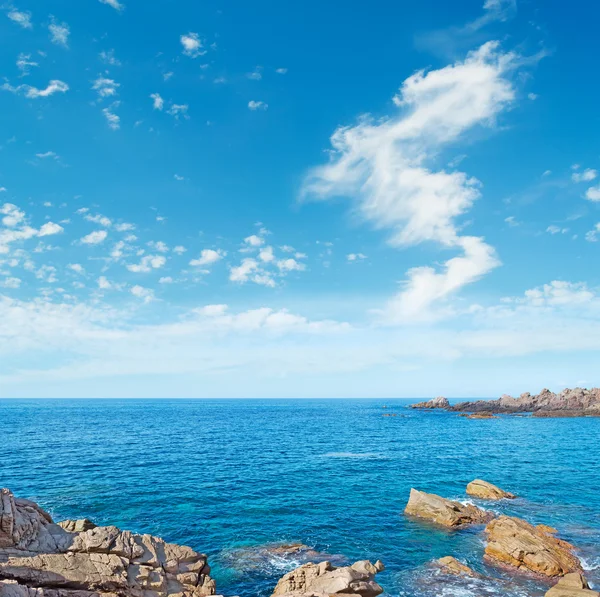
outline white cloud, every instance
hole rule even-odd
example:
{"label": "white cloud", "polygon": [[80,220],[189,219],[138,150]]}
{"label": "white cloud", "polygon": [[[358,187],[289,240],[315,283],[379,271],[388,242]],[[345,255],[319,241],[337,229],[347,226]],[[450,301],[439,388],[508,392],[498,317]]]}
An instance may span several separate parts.
{"label": "white cloud", "polygon": [[477,236],[460,236],[455,219],[468,211],[480,195],[479,182],[461,172],[432,171],[428,166],[444,146],[459,139],[475,126],[492,126],[497,115],[511,104],[516,96],[513,86],[506,76],[515,65],[515,55],[500,52],[498,42],[489,42],[467,56],[464,61],[430,72],[419,71],[405,80],[393,102],[402,110],[398,116],[382,121],[363,118],[356,126],[339,128],[332,136],[333,154],[329,164],[313,170],[305,183],[304,194],[324,198],[343,195],[353,197],[363,218],[379,228],[392,230],[390,245],[401,247],[433,240],[448,249],[458,249],[463,255],[449,260],[437,270],[432,267],[416,267],[409,270],[401,292],[388,304],[384,314],[389,321],[402,322],[432,317],[432,308],[466,285],[475,281],[499,265],[494,249]]}
{"label": "white cloud", "polygon": [[150,302],[154,299],[154,291],[150,289],[143,287],[139,285],[134,285],[130,291],[132,295],[143,300],[146,304]]}
{"label": "white cloud", "polygon": [[31,12],[27,11],[20,11],[13,8],[7,14],[8,18],[22,27],[30,30],[33,26],[31,20],[32,16]]}
{"label": "white cloud", "polygon": [[297,271],[301,271],[305,270],[305,265],[299,262],[292,258],[287,258],[289,259],[278,260],[276,264],[280,271],[284,272]]}
{"label": "white cloud", "polygon": [[37,99],[41,97],[48,97],[56,93],[64,93],[69,90],[69,86],[61,80],[51,80],[45,89],[39,89],[35,87],[27,85],[20,85],[16,87],[11,86],[9,83],[4,83],[0,88],[0,89],[17,94],[23,92],[26,98]]}
{"label": "white cloud", "polygon": [[37,152],[36,157],[40,159],[46,159],[51,158],[57,160],[58,160],[60,156],[58,156],[55,152],[51,151],[47,151],[47,152],[42,153],[38,153]]}
{"label": "white cloud", "polygon": [[108,232],[105,230],[99,230],[91,233],[81,238],[80,241],[85,244],[94,245],[102,243],[108,236]]}
{"label": "white cloud", "polygon": [[572,180],[577,183],[584,182],[589,182],[597,178],[598,174],[597,170],[588,168],[581,172],[577,172],[577,171],[572,174]]}
{"label": "white cloud", "polygon": [[107,121],[109,128],[113,130],[120,130],[120,117],[112,111],[120,105],[119,102],[114,102],[111,106],[107,108],[103,108],[102,111]]}
{"label": "white cloud", "polygon": [[185,180],[185,177],[182,176],[177,174],[174,174],[174,179],[180,182]]}
{"label": "white cloud", "polygon": [[203,42],[197,33],[190,32],[189,34],[181,35],[180,40],[183,47],[183,54],[192,58],[195,58],[202,55],[206,54],[206,50],[204,49]]}
{"label": "white cloud", "polygon": [[187,251],[187,250],[184,246],[180,245],[178,245],[173,248],[173,253],[180,255],[181,255]]}
{"label": "white cloud", "polygon": [[268,246],[263,248],[259,251],[259,259],[264,262],[267,263],[273,262],[275,258],[272,246]]}
{"label": "white cloud", "polygon": [[58,224],[52,222],[48,222],[41,226],[37,236],[41,237],[53,235],[61,233],[64,231],[64,228]]}
{"label": "white cloud", "polygon": [[113,80],[102,76],[100,76],[95,80],[93,82],[92,89],[95,90],[100,98],[104,98],[114,96],[117,94],[120,84]]}
{"label": "white cloud", "polygon": [[85,269],[82,265],[77,263],[73,264],[69,263],[67,266],[67,268],[76,273],[81,275],[85,273]]}
{"label": "white cloud", "polygon": [[591,187],[587,189],[585,196],[586,199],[590,201],[596,202],[600,201],[600,184],[599,186]]}
{"label": "white cloud", "polygon": [[558,234],[565,234],[569,232],[569,228],[561,228],[555,225],[551,225],[547,227],[546,232],[549,233],[553,235]]}
{"label": "white cloud", "polygon": [[248,108],[253,111],[260,110],[267,110],[269,105],[262,101],[255,101],[253,100],[248,102]]}
{"label": "white cloud", "polygon": [[68,40],[70,33],[70,29],[66,22],[60,23],[53,17],[51,17],[51,22],[48,27],[50,35],[51,42],[58,45],[68,48]]}
{"label": "white cloud", "polygon": [[116,58],[114,49],[111,49],[107,51],[100,51],[99,56],[100,60],[104,63],[111,66],[121,66],[121,62]]}
{"label": "white cloud", "polygon": [[135,225],[130,223],[119,223],[114,226],[115,230],[119,232],[125,232],[130,231],[135,229]]}
{"label": "white cloud", "polygon": [[589,242],[597,242],[598,240],[598,235],[600,232],[600,223],[597,223],[594,228],[593,230],[587,232],[585,236],[585,240]]}
{"label": "white cloud", "polygon": [[263,245],[264,243],[264,239],[257,235],[250,235],[244,239],[244,243],[252,247],[259,247]]}
{"label": "white cloud", "polygon": [[164,101],[162,97],[158,93],[154,93],[150,95],[150,97],[153,101],[153,108],[156,110],[162,111],[164,106]]}
{"label": "white cloud", "polygon": [[31,67],[38,67],[39,63],[31,60],[31,55],[29,54],[20,53],[17,59],[16,64],[21,73],[21,77],[29,75]]}
{"label": "white cloud", "polygon": [[118,11],[122,11],[124,9],[124,5],[117,0],[99,0],[100,2],[108,5],[112,7],[116,10]]}
{"label": "white cloud", "polygon": [[107,217],[100,214],[93,215],[86,212],[84,216],[85,220],[99,225],[107,228],[112,226],[112,222],[110,218]]}
{"label": "white cloud", "polygon": [[181,117],[185,118],[185,119],[189,118],[188,113],[189,106],[186,104],[172,104],[170,108],[167,111],[167,113],[173,116],[177,119]]}
{"label": "white cloud", "polygon": [[513,227],[517,227],[521,225],[521,223],[520,222],[516,220],[515,216],[507,216],[504,221],[510,226]]}
{"label": "white cloud", "polygon": [[289,71],[288,70],[287,68],[277,68],[275,72],[278,74],[284,75],[285,74]]}
{"label": "white cloud", "polygon": [[199,257],[190,261],[189,264],[194,267],[201,266],[205,266],[213,264],[219,261],[226,256],[226,252],[220,249],[216,250],[210,249],[203,249],[200,253]]}
{"label": "white cloud", "polygon": [[257,66],[253,72],[247,73],[246,77],[251,80],[255,80],[257,81],[262,79],[262,67],[258,66]]}
{"label": "white cloud", "polygon": [[2,224],[7,227],[14,227],[18,225],[25,220],[25,212],[19,209],[16,205],[9,203],[4,203],[0,208],[0,213],[4,216],[2,219]]}
{"label": "white cloud", "polygon": [[0,280],[0,287],[8,289],[17,289],[21,286],[22,280],[18,278],[14,277],[7,277]]}
{"label": "white cloud", "polygon": [[585,283],[573,283],[565,281],[553,281],[548,284],[526,291],[523,299],[516,299],[520,303],[526,303],[536,307],[567,305],[577,305],[590,302],[596,298],[595,294],[589,290]]}
{"label": "white cloud", "polygon": [[242,260],[241,265],[230,268],[230,274],[229,279],[234,282],[243,283],[247,282],[252,274],[259,269],[259,264],[255,259],[251,258],[246,258]]}
{"label": "white cloud", "polygon": [[161,277],[158,282],[160,283],[158,284],[170,284],[174,283],[174,279],[172,277],[168,276],[164,277]]}
{"label": "white cloud", "polygon": [[152,271],[152,269],[159,269],[166,264],[166,258],[162,255],[146,255],[141,259],[140,263],[136,264],[130,264],[126,266],[129,271],[136,273],[146,273]]}
{"label": "white cloud", "polygon": [[347,259],[349,262],[360,261],[367,259],[367,256],[362,253],[351,253],[347,255]]}
{"label": "white cloud", "polygon": [[104,276],[100,276],[97,281],[97,282],[99,289],[104,290],[109,290],[114,288],[113,284]]}

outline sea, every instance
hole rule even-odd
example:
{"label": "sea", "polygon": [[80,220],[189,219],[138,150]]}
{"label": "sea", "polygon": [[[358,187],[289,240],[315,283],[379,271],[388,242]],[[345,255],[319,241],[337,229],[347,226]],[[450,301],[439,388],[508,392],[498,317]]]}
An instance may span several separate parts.
{"label": "sea", "polygon": [[[483,527],[449,531],[406,517],[403,513],[411,487],[461,501],[469,500],[464,490],[469,481],[480,477],[520,496],[516,500],[487,503],[474,501],[485,508],[554,526],[562,537],[576,546],[591,584],[600,588],[600,419],[543,419],[509,416],[488,420],[471,420],[443,411],[417,412],[406,407],[415,400],[0,400],[0,485],[47,508],[55,520],[88,517],[98,524],[161,536],[167,541],[185,544],[208,555],[219,594],[244,597],[269,597],[280,576],[306,561],[304,553],[287,556],[271,553],[270,545],[299,542],[311,547],[310,560],[326,559],[341,565],[364,559],[381,560],[387,568],[376,578],[390,597],[542,597],[551,584],[485,565]],[[450,554],[484,575],[480,580],[446,577],[430,562]]]}

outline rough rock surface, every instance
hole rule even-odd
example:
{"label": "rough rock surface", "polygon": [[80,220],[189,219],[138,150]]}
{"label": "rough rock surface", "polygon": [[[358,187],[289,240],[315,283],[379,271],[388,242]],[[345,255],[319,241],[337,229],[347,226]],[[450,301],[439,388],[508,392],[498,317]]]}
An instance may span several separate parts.
{"label": "rough rock surface", "polygon": [[15,498],[9,490],[3,488],[0,492],[0,597],[202,597],[215,594],[215,586],[206,557],[188,547],[171,544],[150,535],[138,535],[113,527],[97,527],[87,520],[65,521],[62,525],[54,524],[50,515],[31,501]]}
{"label": "rough rock surface", "polygon": [[569,573],[582,571],[580,560],[572,552],[573,548],[570,544],[555,537],[547,531],[534,526],[523,520],[515,517],[501,516],[488,524],[485,530],[488,537],[488,542],[485,550],[486,558],[491,561],[548,577],[561,577]]}
{"label": "rough rock surface", "polygon": [[436,397],[434,399],[410,405],[410,408],[417,409],[445,409],[450,407],[449,401],[444,397]]}
{"label": "rough rock surface", "polygon": [[521,394],[517,399],[505,394],[500,399],[488,401],[482,400],[471,402],[463,402],[449,408],[454,411],[465,412],[483,412],[506,413],[531,412],[543,417],[543,413],[557,413],[553,415],[546,414],[545,416],[558,416],[559,411],[568,416],[600,415],[600,388],[585,389],[579,388],[562,390],[559,394],[554,393],[547,389],[542,390],[537,396],[527,393]]}
{"label": "rough rock surface", "polygon": [[477,498],[489,500],[512,499],[517,498],[514,494],[507,492],[492,484],[480,479],[476,479],[467,485],[466,493]]}
{"label": "rough rock surface", "polygon": [[488,522],[493,518],[493,514],[485,511],[471,504],[464,504],[446,499],[436,495],[422,492],[415,489],[411,489],[410,497],[407,505],[405,509],[406,514],[417,517],[430,520],[438,524],[449,527],[458,527],[471,524],[483,524]]}
{"label": "rough rock surface", "polygon": [[591,590],[585,578],[579,573],[571,573],[566,575],[552,588],[546,593],[545,597],[600,597],[600,593]]}
{"label": "rough rock surface", "polygon": [[383,564],[379,561],[374,564],[366,560],[357,562],[351,566],[335,568],[328,562],[322,562],[318,564],[306,564],[287,574],[280,579],[271,597],[300,597],[327,596],[335,594],[356,595],[363,597],[375,597],[384,591],[374,580],[376,574],[384,569]]}
{"label": "rough rock surface", "polygon": [[475,578],[481,576],[472,569],[455,558],[451,556],[447,556],[435,561],[434,564],[440,568],[443,573],[459,576],[465,576]]}

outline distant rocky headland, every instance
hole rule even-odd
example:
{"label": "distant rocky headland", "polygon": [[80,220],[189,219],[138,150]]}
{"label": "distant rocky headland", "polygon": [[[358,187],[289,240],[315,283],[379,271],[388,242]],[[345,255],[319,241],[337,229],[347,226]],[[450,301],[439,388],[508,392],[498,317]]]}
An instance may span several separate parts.
{"label": "distant rocky headland", "polygon": [[[111,526],[98,526],[86,519],[54,522],[49,514],[30,500],[17,498],[7,488],[0,491],[0,597],[207,597],[218,593],[206,556],[187,547],[169,543],[150,535],[140,535]],[[413,489],[405,509],[407,517],[454,529],[480,525],[486,537],[483,560],[490,565],[520,575],[524,574],[552,580],[554,585],[546,592],[546,597],[600,597],[600,593],[590,589],[574,546],[558,537],[559,531],[546,525],[535,526],[520,518],[496,514],[469,502],[463,503]],[[328,561],[305,564],[285,574],[274,587],[271,597],[376,597],[385,591],[374,579],[384,568],[383,563],[363,560],[348,566],[334,566]],[[450,554],[429,564],[447,578],[459,576],[472,579],[485,577]],[[466,494],[481,500],[517,499],[515,495],[481,479],[476,479],[466,486]],[[311,549],[299,543],[273,547],[279,554],[304,552]],[[494,577],[493,582],[502,583],[501,579]]]}
{"label": "distant rocky headland", "polygon": [[546,389],[535,395],[524,393],[516,398],[505,394],[496,400],[485,400],[469,401],[451,405],[446,398],[438,397],[428,401],[410,405],[413,409],[443,409],[454,412],[465,413],[473,413],[472,418],[488,418],[495,414],[507,414],[530,413],[537,417],[573,417],[600,416],[600,388],[585,389],[580,387],[572,389],[566,389],[557,394]]}

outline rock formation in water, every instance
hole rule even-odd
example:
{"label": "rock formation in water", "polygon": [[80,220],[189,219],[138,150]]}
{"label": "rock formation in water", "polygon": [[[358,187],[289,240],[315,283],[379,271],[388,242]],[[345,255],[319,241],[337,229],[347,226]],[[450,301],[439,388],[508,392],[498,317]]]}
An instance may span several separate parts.
{"label": "rock formation in water", "polygon": [[110,526],[100,528],[87,520],[71,521],[55,524],[49,514],[29,500],[15,498],[9,490],[3,488],[0,492],[0,597],[203,597],[216,594],[215,583],[210,574],[207,558],[188,547],[168,543],[150,535],[139,535]]}
{"label": "rock formation in water", "polygon": [[501,516],[488,524],[485,530],[488,540],[485,550],[485,556],[490,562],[512,567],[520,570],[550,577],[561,577],[572,572],[582,572],[582,567],[580,561],[573,553],[573,546],[566,542],[557,538],[544,527],[536,527],[521,519],[515,517]]}
{"label": "rock formation in water", "polygon": [[569,573],[562,578],[557,584],[546,593],[545,597],[600,597],[600,593],[596,591],[591,590],[587,581],[583,575],[579,573]]}
{"label": "rock formation in water", "polygon": [[480,577],[481,576],[468,566],[451,556],[447,556],[434,561],[434,564],[439,567],[443,573],[458,576],[464,576],[474,578]]}
{"label": "rock formation in water", "polygon": [[557,394],[545,389],[537,395],[525,393],[516,398],[506,395],[496,400],[482,400],[459,403],[449,408],[449,410],[462,412],[491,413],[508,413],[529,412],[539,416],[600,416],[600,388],[585,389],[576,388],[574,389],[566,389]]}
{"label": "rock formation in water", "polygon": [[431,400],[409,405],[410,408],[417,409],[445,409],[450,407],[449,401],[444,397],[437,397]]}
{"label": "rock formation in water", "polygon": [[489,500],[512,499],[517,498],[514,494],[507,492],[496,486],[483,480],[476,479],[467,485],[466,492],[467,494],[477,498]]}
{"label": "rock formation in water", "polygon": [[426,519],[441,525],[449,527],[458,527],[473,524],[484,524],[488,522],[493,518],[493,514],[485,511],[471,504],[464,504],[443,498],[434,494],[430,494],[419,491],[415,489],[411,489],[409,500],[405,510],[406,514],[420,518]]}
{"label": "rock formation in water", "polygon": [[355,595],[362,597],[375,597],[383,593],[383,589],[374,579],[377,573],[381,572],[384,568],[383,564],[379,561],[374,564],[365,560],[346,567],[334,567],[328,562],[322,562],[318,564],[306,564],[281,577],[271,597],[328,597],[334,594]]}

